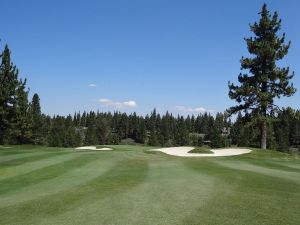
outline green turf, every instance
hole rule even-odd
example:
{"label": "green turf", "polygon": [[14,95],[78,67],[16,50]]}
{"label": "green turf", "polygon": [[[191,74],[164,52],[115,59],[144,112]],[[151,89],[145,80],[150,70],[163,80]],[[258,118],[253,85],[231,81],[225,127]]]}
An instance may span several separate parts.
{"label": "green turf", "polygon": [[292,225],[298,225],[300,220],[300,159],[294,156],[270,151],[263,152],[256,150],[249,154],[233,157],[209,158],[183,158],[171,156],[162,153],[146,151],[151,147],[141,146],[121,146],[112,146],[115,151],[76,151],[72,149],[65,149],[25,146],[19,146],[9,149],[0,148],[0,224],[7,225],[13,224],[24,225],[51,225],[55,224],[74,225],[86,224],[91,225],[190,225],[279,225],[283,224]]}
{"label": "green turf", "polygon": [[196,153],[209,154],[213,154],[213,152],[207,147],[206,147],[202,146],[204,147],[196,147],[187,153]]}

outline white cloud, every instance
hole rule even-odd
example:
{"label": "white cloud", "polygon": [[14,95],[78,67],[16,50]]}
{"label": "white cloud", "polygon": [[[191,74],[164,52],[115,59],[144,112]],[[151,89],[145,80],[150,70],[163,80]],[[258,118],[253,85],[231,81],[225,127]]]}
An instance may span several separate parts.
{"label": "white cloud", "polygon": [[104,99],[100,99],[99,102],[103,105],[112,107],[120,109],[121,108],[133,108],[137,107],[137,103],[134,101],[133,100],[121,102],[115,101],[113,101],[109,99],[103,98]]}
{"label": "white cloud", "polygon": [[97,87],[97,85],[95,84],[89,84],[88,87],[93,88]]}
{"label": "white cloud", "polygon": [[122,103],[125,105],[123,106],[132,107],[136,107],[137,105],[135,101],[126,101]]}
{"label": "white cloud", "polygon": [[201,113],[210,112],[214,112],[214,110],[206,109],[202,107],[197,107],[195,108],[183,106],[175,106],[174,109],[179,112],[190,113]]}
{"label": "white cloud", "polygon": [[111,102],[111,100],[107,99],[100,99],[99,102],[102,103],[107,103]]}

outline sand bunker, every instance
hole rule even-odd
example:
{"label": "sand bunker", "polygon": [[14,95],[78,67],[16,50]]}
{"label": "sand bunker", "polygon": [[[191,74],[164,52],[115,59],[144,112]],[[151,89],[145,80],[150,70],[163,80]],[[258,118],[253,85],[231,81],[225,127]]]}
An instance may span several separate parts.
{"label": "sand bunker", "polygon": [[112,148],[108,148],[106,147],[102,148],[98,148],[95,146],[82,146],[84,147],[79,147],[75,149],[78,150],[87,150],[102,151],[109,151],[113,150]]}
{"label": "sand bunker", "polygon": [[170,148],[165,148],[150,150],[153,151],[158,151],[171,155],[175,156],[188,157],[215,157],[228,156],[232,156],[246,154],[251,152],[251,150],[247,149],[230,148],[224,149],[214,149],[210,150],[214,153],[210,154],[194,153],[190,153],[188,152],[194,149],[194,147],[172,147]]}

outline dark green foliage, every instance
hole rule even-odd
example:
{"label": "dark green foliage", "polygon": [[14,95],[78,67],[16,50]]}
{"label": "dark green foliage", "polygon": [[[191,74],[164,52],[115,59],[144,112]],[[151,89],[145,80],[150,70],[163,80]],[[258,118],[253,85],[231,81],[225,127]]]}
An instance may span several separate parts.
{"label": "dark green foliage", "polygon": [[65,130],[65,135],[64,133],[65,138],[63,144],[64,147],[75,147],[80,146],[82,145],[82,141],[80,133],[78,132],[77,131],[74,126],[71,115],[69,115],[64,122]]}
{"label": "dark green foliage", "polygon": [[110,145],[118,145],[120,142],[119,136],[118,135],[114,133],[110,133],[109,137],[108,135],[108,139],[107,143]]}
{"label": "dark green foliage", "polygon": [[19,143],[24,144],[29,143],[32,137],[32,124],[29,105],[28,100],[28,91],[25,90],[26,80],[23,83],[20,79],[20,84],[17,90],[16,95],[17,99],[16,110],[16,127],[14,128],[16,140],[16,143]]}
{"label": "dark green foliage", "polygon": [[156,109],[154,109],[151,115],[149,122],[149,127],[150,131],[149,136],[149,140],[148,144],[151,146],[158,146],[157,128],[157,120]]}
{"label": "dark green foliage", "polygon": [[244,121],[242,117],[241,113],[239,113],[235,123],[233,125],[231,131],[230,137],[232,141],[232,144],[236,145],[240,147],[250,147],[248,146],[254,147],[258,147],[260,146],[259,139],[259,129],[257,129],[257,123],[250,123],[244,124]]}
{"label": "dark green foliage", "polygon": [[32,101],[30,105],[30,110],[32,122],[32,143],[38,145],[42,145],[47,143],[46,140],[45,135],[46,137],[45,119],[41,112],[40,99],[38,95],[38,94],[35,93],[33,96]]}
{"label": "dark green foliage", "polygon": [[198,137],[197,145],[195,145],[199,147],[203,146],[204,142],[203,143],[203,138],[202,137]]}
{"label": "dark green foliage", "polygon": [[87,129],[85,139],[85,145],[94,145],[99,144],[98,141],[98,139],[96,135],[96,126],[92,124],[90,124]]}
{"label": "dark green foliage", "polygon": [[294,74],[290,74],[289,68],[281,68],[275,65],[277,61],[283,59],[288,52],[291,43],[285,44],[285,33],[281,37],[277,34],[281,27],[281,22],[276,11],[272,16],[267,9],[267,7],[265,3],[262,8],[260,21],[250,25],[250,29],[254,33],[254,37],[246,38],[245,40],[250,54],[255,56],[252,58],[246,58],[242,57],[241,62],[241,68],[249,72],[250,73],[240,73],[238,79],[240,86],[229,83],[229,97],[237,102],[238,105],[230,108],[228,112],[233,113],[243,111],[248,118],[256,118],[260,121],[261,137],[261,147],[265,149],[266,148],[267,130],[267,120],[278,107],[274,103],[274,99],[279,98],[282,96],[290,96],[294,94],[296,90],[290,82]]}
{"label": "dark green foliage", "polygon": [[48,139],[49,146],[57,147],[61,147],[64,145],[65,135],[65,130],[64,121],[62,117],[56,116],[58,117],[54,117],[51,123],[51,128],[49,136],[49,141]]}
{"label": "dark green foliage", "polygon": [[277,150],[284,151],[288,151],[290,146],[297,147],[299,144],[299,138],[300,114],[299,110],[296,111],[290,108],[288,108],[283,110],[278,114],[277,118],[274,122],[274,137],[275,135],[276,146]]}
{"label": "dark green foliage", "polygon": [[190,137],[190,141],[192,146],[196,146],[199,147],[203,146],[203,139],[201,135],[196,133],[191,133],[189,137]]}
{"label": "dark green foliage", "polygon": [[228,147],[229,145],[229,143],[226,137],[222,136],[221,132],[218,129],[214,128],[211,136],[211,147],[214,148],[219,148]]}
{"label": "dark green foliage", "polygon": [[[153,146],[181,146],[186,145],[203,146],[203,136],[209,134],[201,134],[191,131],[202,131],[201,124],[206,124],[206,130],[212,131],[215,123],[214,117],[208,114],[199,115],[195,118],[194,116],[185,118],[181,116],[175,117],[168,112],[161,116],[154,109],[150,116],[146,115],[145,117],[137,116],[135,113],[128,115],[124,113],[116,112],[114,114],[94,112],[75,113],[73,117],[69,116],[67,118],[63,117],[58,118],[65,121],[62,125],[57,124],[58,117],[51,118],[50,133],[47,140],[52,147],[55,143],[59,146],[74,147],[74,140],[69,141],[66,139],[72,139],[70,134],[78,135],[76,139],[81,141],[79,142],[86,145],[105,144],[118,144],[125,140],[129,139],[136,143],[152,145]],[[68,132],[58,131],[61,135],[57,135],[57,126],[64,127],[59,129],[68,130]],[[66,128],[72,119],[72,124],[73,124],[69,130]]]}
{"label": "dark green foliage", "polygon": [[186,122],[182,116],[177,119],[177,131],[175,136],[176,138],[176,142],[178,146],[182,146],[189,145],[189,130],[188,130],[185,122]]}
{"label": "dark green foliage", "polygon": [[98,139],[97,143],[103,145],[108,143],[108,139],[110,135],[111,132],[109,124],[107,120],[105,119],[98,119],[96,123],[96,135]]}
{"label": "dark green foliage", "polygon": [[159,141],[161,146],[168,146],[172,145],[172,139],[171,135],[172,131],[171,122],[171,117],[169,113],[170,112],[166,112],[166,113],[162,118],[160,126],[160,136]]}
{"label": "dark green foliage", "polygon": [[0,76],[0,144],[8,143],[9,144],[26,143],[30,140],[31,136],[31,126],[29,113],[28,96],[28,91],[26,91],[26,81],[19,80],[18,75],[18,70],[15,65],[11,61],[11,54],[9,49],[7,45],[1,55]]}
{"label": "dark green foliage", "polygon": [[144,119],[140,119],[139,124],[138,130],[137,131],[136,140],[138,143],[145,144],[147,141],[147,132],[145,123]]}

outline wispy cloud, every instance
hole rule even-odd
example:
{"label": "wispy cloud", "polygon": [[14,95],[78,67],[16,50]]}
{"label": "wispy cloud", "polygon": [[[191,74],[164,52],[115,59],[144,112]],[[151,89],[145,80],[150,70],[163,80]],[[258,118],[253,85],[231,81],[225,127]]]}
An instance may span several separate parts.
{"label": "wispy cloud", "polygon": [[97,85],[92,83],[93,84],[89,84],[88,87],[93,88],[97,87]]}
{"label": "wispy cloud", "polygon": [[118,101],[111,101],[113,100],[102,98],[104,99],[100,99],[99,102],[103,105],[112,107],[120,109],[123,108],[133,108],[137,107],[137,103],[134,101],[133,100],[120,102]]}
{"label": "wispy cloud", "polygon": [[123,105],[127,107],[136,107],[137,105],[135,101],[126,101],[122,103],[124,104]]}
{"label": "wispy cloud", "polygon": [[201,113],[210,112],[214,112],[214,110],[203,108],[205,107],[197,107],[195,108],[183,106],[175,106],[174,109],[175,110],[179,112],[190,113]]}

